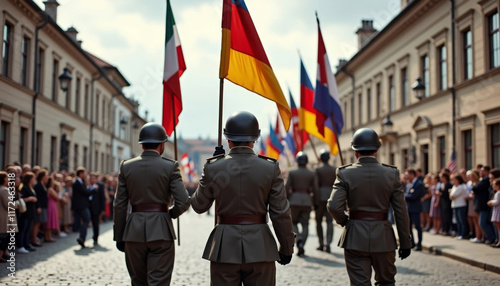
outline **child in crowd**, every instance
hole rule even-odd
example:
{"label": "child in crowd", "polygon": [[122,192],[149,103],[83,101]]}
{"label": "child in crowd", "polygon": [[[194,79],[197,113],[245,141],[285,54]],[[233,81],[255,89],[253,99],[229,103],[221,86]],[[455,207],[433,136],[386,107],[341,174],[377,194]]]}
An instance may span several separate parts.
{"label": "child in crowd", "polygon": [[[493,182],[493,189],[495,190],[495,194],[493,199],[487,202],[488,206],[493,207],[492,219],[491,220],[495,225],[499,233],[500,233],[500,179],[495,179]],[[491,246],[496,248],[500,248],[500,241],[496,244],[492,244]]]}

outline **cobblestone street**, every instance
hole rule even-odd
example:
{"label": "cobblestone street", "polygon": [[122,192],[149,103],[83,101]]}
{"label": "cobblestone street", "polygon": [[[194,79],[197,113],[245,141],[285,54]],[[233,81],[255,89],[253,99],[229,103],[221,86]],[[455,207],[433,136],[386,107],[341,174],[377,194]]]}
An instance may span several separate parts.
{"label": "cobblestone street", "polygon": [[[17,254],[15,279],[8,277],[7,264],[1,264],[0,275],[0,285],[129,285],[129,279],[124,260],[124,254],[115,249],[112,239],[112,223],[108,222],[101,226],[100,246],[81,249],[76,242],[77,234],[72,234],[53,243],[47,243],[32,254]],[[500,275],[482,270],[448,258],[423,252],[413,252],[409,259],[397,261],[398,271],[396,278],[398,285],[500,285]],[[345,268],[342,249],[333,245],[331,254],[317,251],[317,238],[315,234],[315,223],[311,219],[309,239],[306,244],[306,258],[293,257],[291,264],[285,266],[277,265],[277,285],[348,285],[348,278]],[[172,285],[209,285],[209,262],[201,258],[206,240],[213,226],[213,216],[198,215],[191,211],[181,216],[181,246],[176,248],[176,260]],[[338,241],[341,229],[336,227],[334,243]],[[91,240],[87,240],[87,245],[91,247]],[[90,229],[87,237],[91,237],[92,230]]]}

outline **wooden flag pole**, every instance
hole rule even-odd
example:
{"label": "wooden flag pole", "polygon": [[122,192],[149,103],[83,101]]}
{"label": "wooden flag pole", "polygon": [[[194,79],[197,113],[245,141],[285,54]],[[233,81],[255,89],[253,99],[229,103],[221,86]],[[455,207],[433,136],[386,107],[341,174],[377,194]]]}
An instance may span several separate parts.
{"label": "wooden flag pole", "polygon": [[[177,161],[178,161],[177,139],[176,123],[175,106],[175,100],[174,98],[175,96],[172,92],[172,106],[173,116],[174,136],[174,160]],[[178,244],[180,247],[180,217],[181,216],[177,217],[177,228]]]}
{"label": "wooden flag pole", "polygon": [[314,145],[313,139],[314,138],[310,137],[309,141],[311,144],[311,148],[312,146],[313,151],[318,163],[320,162],[320,159],[316,150],[315,143]]}
{"label": "wooden flag pole", "polygon": [[223,98],[224,82],[224,78],[220,78],[219,100],[219,109],[218,128],[218,146],[221,146],[222,144],[222,134],[223,106]]}
{"label": "wooden flag pole", "polygon": [[338,135],[337,126],[335,121],[333,112],[331,112],[331,118],[334,130],[335,138],[336,138],[336,142],[338,149],[342,167],[344,164],[344,162],[341,149],[339,142]]}

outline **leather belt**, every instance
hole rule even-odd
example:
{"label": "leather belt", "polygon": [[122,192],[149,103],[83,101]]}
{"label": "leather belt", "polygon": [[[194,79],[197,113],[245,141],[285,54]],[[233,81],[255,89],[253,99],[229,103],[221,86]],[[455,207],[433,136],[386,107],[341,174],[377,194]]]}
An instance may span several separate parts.
{"label": "leather belt", "polygon": [[309,194],[308,189],[293,189],[293,193],[298,193]]}
{"label": "leather belt", "polygon": [[138,204],[136,205],[132,205],[132,212],[168,212],[168,209],[166,205],[162,204]]}
{"label": "leather belt", "polygon": [[352,219],[358,220],[373,221],[383,221],[388,219],[388,213],[371,212],[355,211],[351,211],[349,214],[349,218]]}
{"label": "leather belt", "polygon": [[219,215],[218,218],[218,223],[221,224],[231,224],[242,225],[261,224],[267,224],[266,215],[243,216],[227,216]]}

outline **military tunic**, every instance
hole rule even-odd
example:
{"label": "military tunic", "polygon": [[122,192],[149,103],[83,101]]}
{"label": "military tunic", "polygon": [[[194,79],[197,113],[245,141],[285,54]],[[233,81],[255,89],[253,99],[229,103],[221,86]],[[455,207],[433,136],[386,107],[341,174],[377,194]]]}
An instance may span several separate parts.
{"label": "military tunic", "polygon": [[[322,248],[326,245],[328,249],[333,239],[333,235],[334,231],[332,218],[330,214],[327,210],[327,201],[331,195],[332,189],[335,179],[336,168],[328,164],[324,164],[317,168],[315,173],[317,178],[319,193],[318,203],[315,210],[316,225],[316,229],[319,241],[319,247]],[[326,244],[324,244],[324,234],[322,224],[324,217],[326,221]]]}
{"label": "military tunic", "polygon": [[[181,179],[179,167],[177,162],[161,157],[157,151],[146,150],[139,156],[132,159],[123,161],[120,166],[117,189],[114,201],[114,241],[125,241],[125,250],[127,266],[133,285],[169,285],[174,264],[175,251],[173,242],[176,238],[171,218],[176,218],[189,208],[189,197]],[[172,195],[175,201],[173,207],[167,212],[132,212],[127,216],[128,205],[140,205],[144,204],[169,206]]]}
{"label": "military tunic", "polygon": [[[214,201],[216,202],[216,211],[219,216],[237,217],[254,216],[265,216],[268,212],[277,238],[280,244],[279,251],[285,255],[292,255],[294,240],[289,204],[286,198],[283,179],[278,164],[275,160],[256,155],[250,147],[237,146],[232,148],[227,156],[222,155],[209,159],[205,165],[198,187],[191,200],[192,208],[198,213],[202,213],[210,209]],[[218,223],[215,227],[209,237],[202,257],[211,261],[211,285],[236,285],[241,282],[251,285],[275,285],[275,261],[279,260],[278,247],[268,224],[222,224]]]}
{"label": "military tunic", "polygon": [[345,226],[338,245],[345,249],[346,266],[352,285],[370,285],[372,266],[375,272],[375,280],[379,283],[385,285],[391,285],[395,283],[394,277],[396,273],[395,260],[395,251],[397,247],[397,242],[390,220],[378,220],[374,221],[351,219],[346,215],[346,201],[350,212],[361,212],[387,214],[391,205],[393,209],[399,238],[400,248],[405,249],[411,248],[409,232],[409,218],[402,185],[397,168],[378,163],[376,157],[361,157],[354,163],[337,169],[336,178],[328,205],[328,210],[338,223]]}

